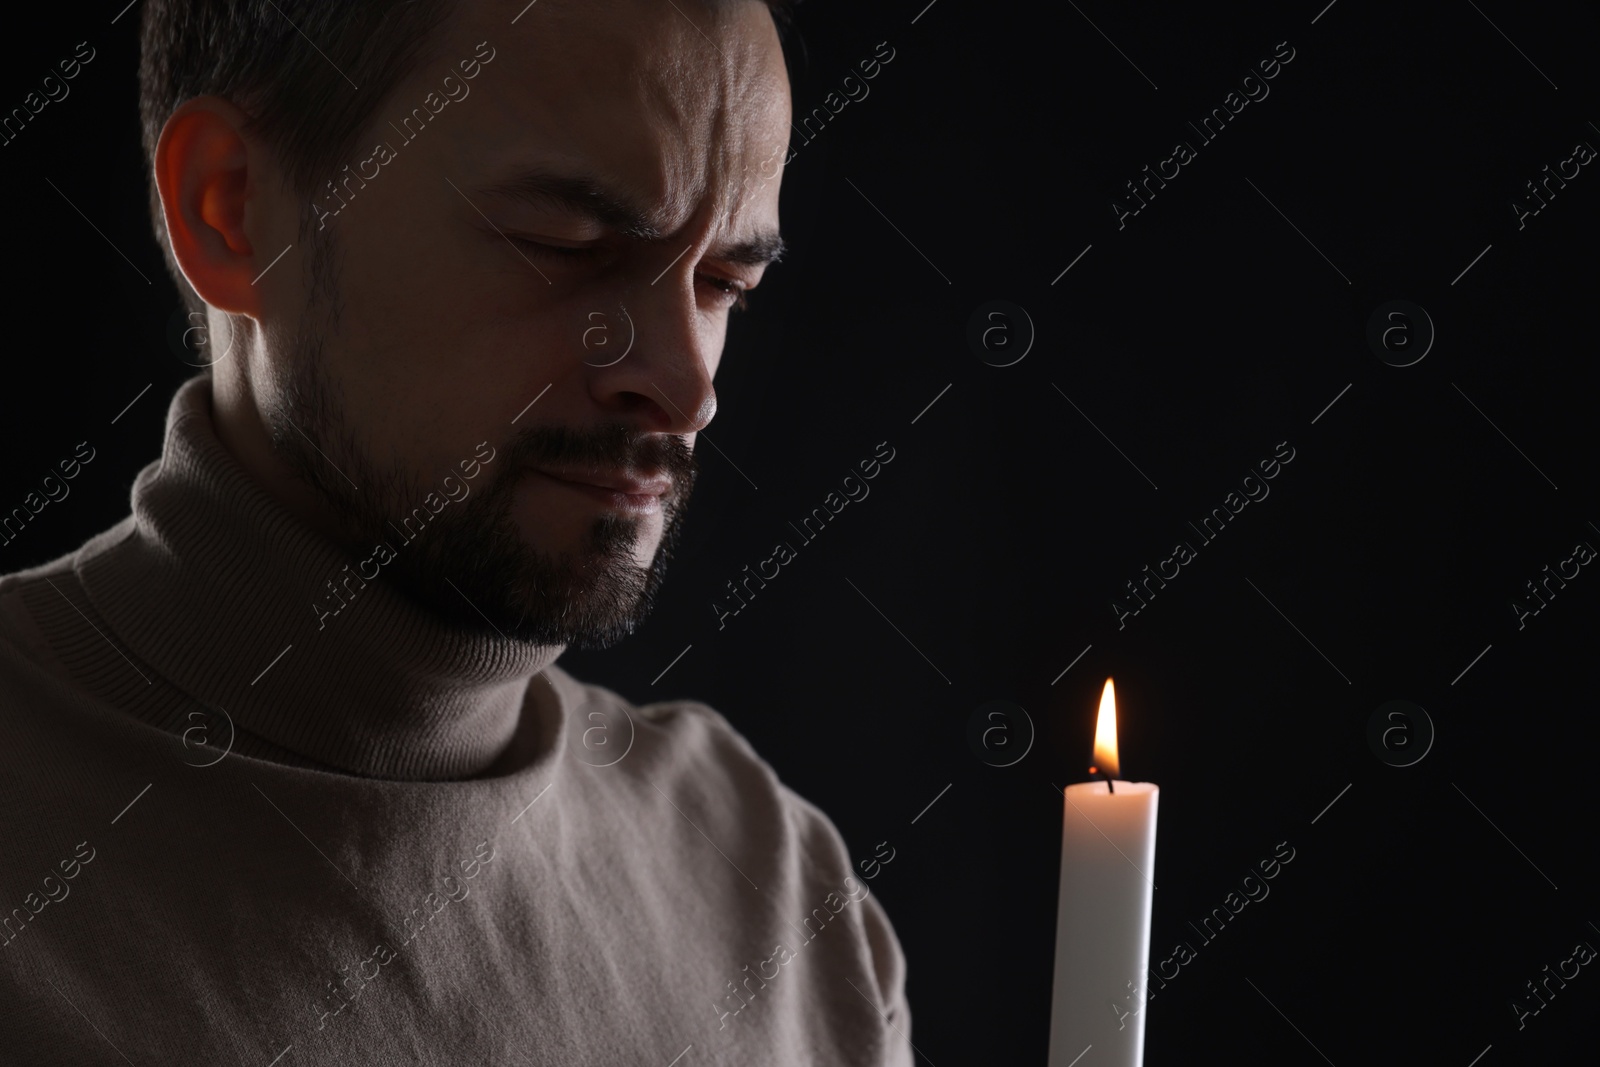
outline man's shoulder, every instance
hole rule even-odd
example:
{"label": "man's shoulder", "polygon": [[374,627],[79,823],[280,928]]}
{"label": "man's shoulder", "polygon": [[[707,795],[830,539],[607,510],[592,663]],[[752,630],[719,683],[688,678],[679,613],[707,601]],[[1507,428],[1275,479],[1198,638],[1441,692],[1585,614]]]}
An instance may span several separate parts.
{"label": "man's shoulder", "polygon": [[546,669],[544,674],[560,695],[569,730],[577,730],[574,747],[583,748],[585,730],[594,730],[594,744],[623,745],[644,740],[654,759],[702,763],[706,760],[761,771],[777,784],[776,772],[725,715],[705,701],[675,696],[639,704],[608,686],[575,677],[555,663]]}
{"label": "man's shoulder", "polygon": [[42,562],[12,570],[0,570],[0,590],[7,590],[42,581],[48,577],[76,569],[79,564],[112,548],[134,534],[137,529],[135,517],[130,513],[112,525],[88,537],[77,547]]}
{"label": "man's shoulder", "polygon": [[[848,977],[873,1007],[853,1040],[873,1062],[911,1067],[910,1012],[905,990],[906,960],[886,910],[853,871],[847,843],[830,817],[818,806],[792,790],[727,717],[705,701],[677,697],[638,705],[606,686],[581,681],[554,666],[546,670],[566,705],[570,746],[582,746],[569,731],[624,729],[631,722],[633,747],[624,756],[619,749],[608,754],[644,803],[659,802],[669,827],[681,818],[694,827],[684,826],[672,851],[692,861],[691,885],[704,897],[720,876],[729,906],[736,911],[749,883],[768,900],[762,911],[789,921],[769,933],[781,941],[799,932],[813,972],[810,1007],[794,1009],[801,1014],[817,1011],[838,988],[838,977]],[[811,933],[837,924],[851,933],[826,933],[819,948],[805,949]],[[748,914],[739,936],[761,926],[759,918]],[[660,847],[660,837],[640,848]],[[726,1007],[739,1014],[731,997]]]}
{"label": "man's shoulder", "polygon": [[630,715],[641,715],[653,721],[666,719],[680,712],[707,716],[732,730],[731,724],[709,704],[689,698],[665,698],[641,704],[630,699],[606,685],[578,678],[565,669],[557,662],[547,667],[544,672],[551,683],[569,702],[603,704],[618,708],[626,708]]}
{"label": "man's shoulder", "polygon": [[810,860],[845,873],[850,869],[846,846],[834,823],[821,808],[788,787],[773,766],[723,713],[703,700],[678,696],[639,704],[605,685],[578,679],[555,664],[545,672],[562,697],[567,718],[568,746],[582,761],[598,767],[613,759],[624,773],[650,782],[675,798],[680,790],[709,804],[729,804],[728,812],[747,830],[786,839]]}

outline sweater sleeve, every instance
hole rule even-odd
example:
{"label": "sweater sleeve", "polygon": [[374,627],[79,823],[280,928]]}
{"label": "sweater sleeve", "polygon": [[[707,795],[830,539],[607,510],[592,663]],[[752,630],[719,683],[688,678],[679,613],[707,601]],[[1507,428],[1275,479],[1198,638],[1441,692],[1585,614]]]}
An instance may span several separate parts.
{"label": "sweater sleeve", "polygon": [[864,921],[878,979],[880,1006],[889,1029],[886,1045],[885,1067],[913,1067],[913,1051],[911,1043],[911,1015],[905,987],[906,964],[903,952],[886,913],[875,897],[868,897],[864,902]]}
{"label": "sweater sleeve", "polygon": [[[880,1024],[875,1035],[858,1048],[875,1067],[914,1067],[910,1010],[906,992],[907,963],[887,911],[869,890],[850,911],[854,913],[850,926],[856,934],[853,991],[842,994],[859,1004],[859,997],[867,998]],[[853,883],[867,889],[867,883],[855,878],[846,842],[826,812],[784,784],[770,765],[720,712],[697,700],[676,700],[639,709],[650,719],[685,713],[701,719],[721,740],[725,753],[738,752],[746,766],[757,769],[780,804],[796,854],[792,858],[818,885],[832,887]]]}

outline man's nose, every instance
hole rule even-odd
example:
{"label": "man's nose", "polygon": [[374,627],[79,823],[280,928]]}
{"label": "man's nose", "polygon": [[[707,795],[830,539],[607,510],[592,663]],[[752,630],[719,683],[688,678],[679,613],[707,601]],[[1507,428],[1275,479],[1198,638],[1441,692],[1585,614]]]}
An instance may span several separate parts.
{"label": "man's nose", "polygon": [[631,286],[622,303],[605,314],[603,336],[590,326],[584,356],[591,394],[606,412],[644,419],[643,431],[681,435],[694,433],[704,428],[715,415],[716,401],[712,378],[723,340],[722,322],[702,311],[696,299],[692,271],[680,271],[681,263],[663,273],[653,285],[646,282]]}

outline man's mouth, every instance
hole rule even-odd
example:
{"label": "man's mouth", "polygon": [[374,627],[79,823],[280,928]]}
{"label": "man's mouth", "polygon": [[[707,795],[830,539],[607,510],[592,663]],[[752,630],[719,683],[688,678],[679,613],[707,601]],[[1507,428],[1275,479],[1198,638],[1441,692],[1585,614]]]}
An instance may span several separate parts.
{"label": "man's mouth", "polygon": [[672,479],[665,475],[644,478],[625,471],[556,471],[530,467],[525,469],[533,474],[581,493],[601,504],[615,509],[638,514],[651,514],[659,510],[662,498],[672,489]]}

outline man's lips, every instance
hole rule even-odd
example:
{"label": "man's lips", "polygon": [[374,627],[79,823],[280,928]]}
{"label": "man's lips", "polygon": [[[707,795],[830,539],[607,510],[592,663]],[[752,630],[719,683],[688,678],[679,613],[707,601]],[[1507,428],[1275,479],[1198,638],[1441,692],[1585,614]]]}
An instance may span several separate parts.
{"label": "man's lips", "polygon": [[577,485],[603,488],[631,496],[648,497],[661,497],[671,490],[672,479],[664,474],[646,479],[623,472],[560,471],[543,468],[529,468],[552,478]]}
{"label": "man's lips", "polygon": [[525,471],[582,494],[604,508],[641,517],[653,515],[660,511],[663,497],[672,489],[672,479],[664,475],[646,479],[625,472],[555,471],[526,466]]}

